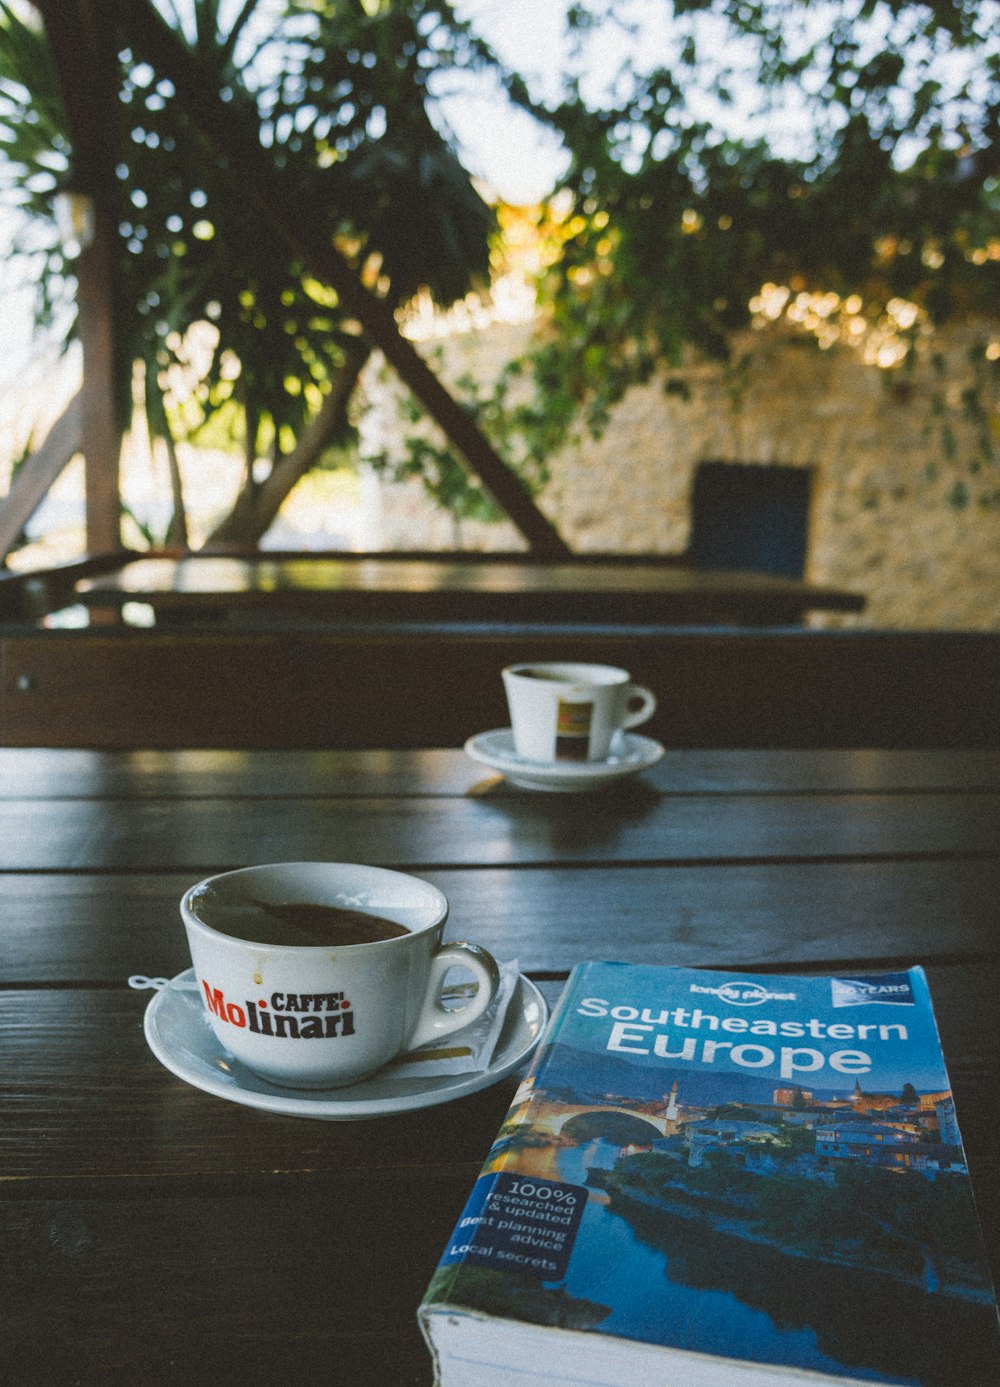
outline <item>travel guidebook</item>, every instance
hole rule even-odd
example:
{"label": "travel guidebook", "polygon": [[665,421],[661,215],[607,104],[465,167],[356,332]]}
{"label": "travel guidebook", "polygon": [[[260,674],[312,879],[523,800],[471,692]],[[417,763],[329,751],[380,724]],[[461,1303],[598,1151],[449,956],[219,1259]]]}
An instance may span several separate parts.
{"label": "travel guidebook", "polygon": [[737,974],[613,963],[586,963],[575,969],[425,1295],[418,1315],[442,1387],[740,1387],[768,1384],[892,1383],[924,1387],[996,1387],[1000,1382],[998,1314],[925,976],[921,969],[881,975],[814,977]]}

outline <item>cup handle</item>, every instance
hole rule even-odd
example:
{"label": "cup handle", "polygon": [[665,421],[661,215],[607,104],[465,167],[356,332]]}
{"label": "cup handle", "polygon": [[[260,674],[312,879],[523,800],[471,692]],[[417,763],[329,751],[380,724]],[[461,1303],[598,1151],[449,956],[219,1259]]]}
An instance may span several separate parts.
{"label": "cup handle", "polygon": [[657,700],[651,691],[642,686],[630,685],[628,692],[628,702],[641,699],[641,706],[627,713],[622,726],[626,728],[635,726],[647,720],[657,708]]}
{"label": "cup handle", "polygon": [[[440,948],[432,960],[424,1004],[406,1049],[411,1050],[467,1026],[480,1017],[493,1001],[500,983],[499,968],[492,955],[478,945],[456,941]],[[456,965],[473,973],[478,983],[476,995],[460,1009],[447,1009],[442,1005],[441,992],[445,976]]]}

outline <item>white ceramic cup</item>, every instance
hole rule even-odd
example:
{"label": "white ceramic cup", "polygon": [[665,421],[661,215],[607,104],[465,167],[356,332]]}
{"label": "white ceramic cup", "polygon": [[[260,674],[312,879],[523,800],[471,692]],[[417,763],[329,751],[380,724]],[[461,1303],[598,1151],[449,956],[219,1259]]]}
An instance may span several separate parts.
{"label": "white ceramic cup", "polygon": [[[474,944],[441,942],[449,902],[436,887],[416,877],[376,867],[344,863],[292,862],[249,867],[209,877],[186,892],[180,905],[198,985],[212,1027],[223,1049],[258,1075],[280,1086],[312,1089],[342,1087],[372,1075],[400,1054],[466,1026],[486,1011],[496,992],[500,975],[493,957]],[[406,930],[398,936],[357,943],[275,942],[302,936],[300,906],[334,906],[383,918]],[[440,998],[445,977],[453,967],[471,971],[478,985],[474,998],[459,1010],[445,1009]]]}
{"label": "white ceramic cup", "polygon": [[510,713],[515,749],[519,755],[534,762],[581,761],[602,761],[608,758],[612,736],[620,730],[633,727],[647,720],[656,709],[656,698],[648,689],[632,683],[627,670],[602,664],[530,662],[506,667],[502,672]]}

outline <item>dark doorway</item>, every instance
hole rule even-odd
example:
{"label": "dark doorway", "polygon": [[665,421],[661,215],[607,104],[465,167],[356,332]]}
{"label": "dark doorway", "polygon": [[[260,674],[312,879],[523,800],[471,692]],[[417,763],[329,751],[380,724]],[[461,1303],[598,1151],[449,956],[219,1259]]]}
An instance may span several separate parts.
{"label": "dark doorway", "polygon": [[747,570],[795,578],[803,577],[806,556],[807,530],[812,474],[808,468],[706,462],[699,465],[695,476],[692,499],[692,529],[689,555],[694,565],[702,569]]}

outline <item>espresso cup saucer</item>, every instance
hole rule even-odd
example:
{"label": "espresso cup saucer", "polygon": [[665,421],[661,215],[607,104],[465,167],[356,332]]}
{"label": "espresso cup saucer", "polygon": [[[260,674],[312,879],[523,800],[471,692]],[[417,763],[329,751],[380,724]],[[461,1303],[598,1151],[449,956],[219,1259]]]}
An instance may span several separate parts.
{"label": "espresso cup saucer", "polygon": [[490,1065],[486,1070],[447,1075],[394,1076],[391,1066],[366,1080],[343,1088],[312,1090],[282,1088],[259,1077],[231,1057],[219,1043],[211,1027],[191,968],[157,991],[146,1008],[143,1031],[151,1051],[170,1072],[195,1087],[229,1101],[280,1114],[326,1120],[354,1120],[402,1113],[443,1103],[486,1088],[508,1076],[530,1057],[540,1038],[548,1016],[546,1001],[533,983],[522,974],[518,979]]}
{"label": "espresso cup saucer", "polygon": [[512,729],[504,728],[478,734],[465,741],[464,749],[471,758],[503,774],[511,783],[529,789],[561,793],[576,793],[598,789],[613,781],[649,768],[657,763],[666,751],[658,741],[628,732],[618,732],[613,739],[611,752],[606,760],[590,762],[535,762],[522,757],[515,750]]}

